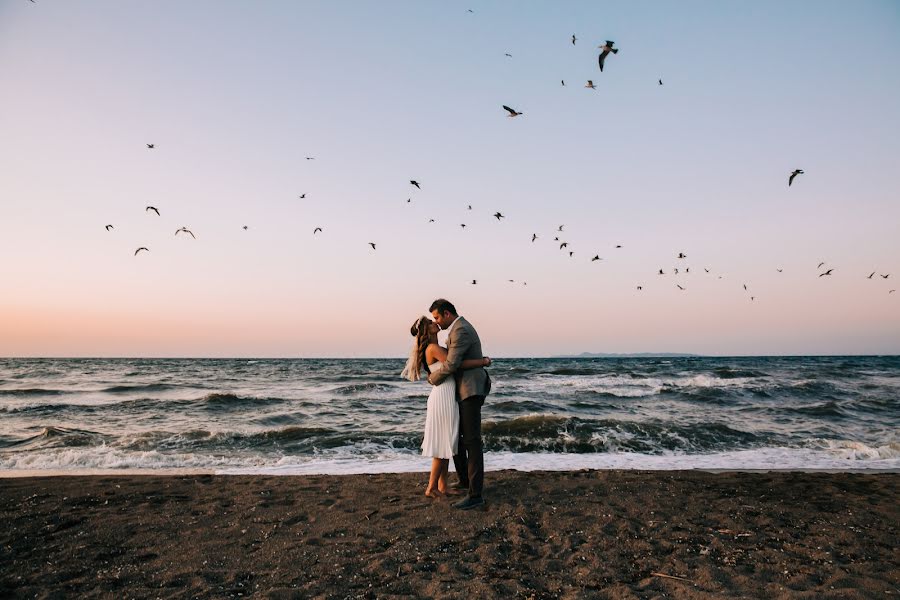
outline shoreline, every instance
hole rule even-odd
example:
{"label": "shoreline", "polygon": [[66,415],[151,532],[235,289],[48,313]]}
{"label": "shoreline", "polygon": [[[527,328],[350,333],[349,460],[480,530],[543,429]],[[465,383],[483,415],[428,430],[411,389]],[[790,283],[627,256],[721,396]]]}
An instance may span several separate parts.
{"label": "shoreline", "polygon": [[430,500],[422,496],[428,475],[424,472],[393,474],[274,476],[267,475],[149,474],[7,478],[0,488],[0,597],[221,597],[234,596],[350,598],[413,597],[632,598],[665,596],[679,598],[900,598],[900,503],[900,477],[895,473],[640,471],[489,471],[486,475],[486,507],[463,513],[451,507],[449,499]]}
{"label": "shoreline", "polygon": [[[110,476],[161,477],[204,476],[236,477],[243,476],[274,477],[296,477],[319,476],[347,477],[356,476],[390,474],[428,473],[428,466],[422,466],[421,470],[390,471],[367,473],[351,473],[311,472],[307,473],[277,472],[269,470],[235,469],[154,468],[134,468],[106,469],[94,468],[63,470],[52,469],[8,470],[0,470],[0,479],[20,479],[54,477],[105,477]],[[900,474],[900,468],[868,468],[846,469],[820,468],[700,468],[678,469],[657,469],[589,468],[562,470],[504,468],[486,471],[486,476],[496,473],[512,472],[519,473],[539,473],[550,472],[563,473],[586,472],[636,472],[653,474],[682,473],[734,474],[743,473],[752,474],[779,473],[868,474],[879,475]],[[451,478],[456,475],[451,467]]]}

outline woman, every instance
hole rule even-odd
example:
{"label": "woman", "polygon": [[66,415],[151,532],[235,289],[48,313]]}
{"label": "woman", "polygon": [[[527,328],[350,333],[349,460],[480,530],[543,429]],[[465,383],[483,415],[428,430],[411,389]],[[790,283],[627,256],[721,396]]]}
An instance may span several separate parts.
{"label": "woman", "polygon": [[[449,460],[456,453],[459,435],[459,411],[456,399],[456,384],[454,378],[448,377],[440,385],[432,387],[427,403],[425,429],[421,455],[433,457],[429,481],[425,493],[427,497],[434,498],[446,495],[450,493],[447,483]],[[419,380],[422,371],[426,366],[430,373],[440,368],[447,357],[447,350],[439,345],[437,341],[439,326],[426,316],[422,316],[412,325],[410,332],[416,339],[406,366],[400,376],[413,381]],[[481,359],[463,360],[460,369],[482,368],[491,365],[490,358],[486,357]]]}

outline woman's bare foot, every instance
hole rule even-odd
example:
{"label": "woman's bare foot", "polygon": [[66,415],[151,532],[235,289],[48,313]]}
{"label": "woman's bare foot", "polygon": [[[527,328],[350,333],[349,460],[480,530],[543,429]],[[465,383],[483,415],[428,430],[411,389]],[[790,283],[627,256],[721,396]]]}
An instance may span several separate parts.
{"label": "woman's bare foot", "polygon": [[425,496],[431,498],[440,498],[445,496],[447,494],[445,494],[440,491],[436,489],[427,489],[425,492]]}
{"label": "woman's bare foot", "polygon": [[453,489],[448,487],[449,488],[439,489],[439,493],[445,496],[455,496],[459,494],[456,490]]}

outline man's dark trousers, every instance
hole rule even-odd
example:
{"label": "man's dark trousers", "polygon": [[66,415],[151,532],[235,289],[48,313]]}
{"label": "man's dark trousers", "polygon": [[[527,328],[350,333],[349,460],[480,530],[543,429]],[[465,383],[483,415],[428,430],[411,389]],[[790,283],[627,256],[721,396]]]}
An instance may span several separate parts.
{"label": "man's dark trousers", "polygon": [[453,457],[455,469],[462,485],[468,485],[468,496],[474,498],[482,496],[484,472],[483,447],[481,435],[481,408],[485,400],[485,396],[477,395],[466,398],[459,402],[460,420],[460,437],[458,443],[458,454]]}

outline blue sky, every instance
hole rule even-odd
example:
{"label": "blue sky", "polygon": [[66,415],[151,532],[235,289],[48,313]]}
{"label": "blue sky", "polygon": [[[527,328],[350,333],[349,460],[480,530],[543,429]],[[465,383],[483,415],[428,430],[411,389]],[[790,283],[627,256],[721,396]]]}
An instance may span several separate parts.
{"label": "blue sky", "polygon": [[[488,352],[497,356],[598,352],[676,351],[721,354],[900,353],[900,292],[889,294],[900,274],[900,249],[897,166],[900,162],[900,71],[900,7],[894,2],[619,2],[389,2],[79,2],[3,0],[0,4],[0,210],[0,282],[0,355],[185,356],[403,356],[408,325],[438,296],[447,296],[478,326]],[[609,38],[621,49],[599,73],[596,47]],[[806,170],[789,189],[786,178],[795,167]],[[195,232],[197,241],[173,234],[183,225]],[[507,119],[503,103],[525,114]]]}

